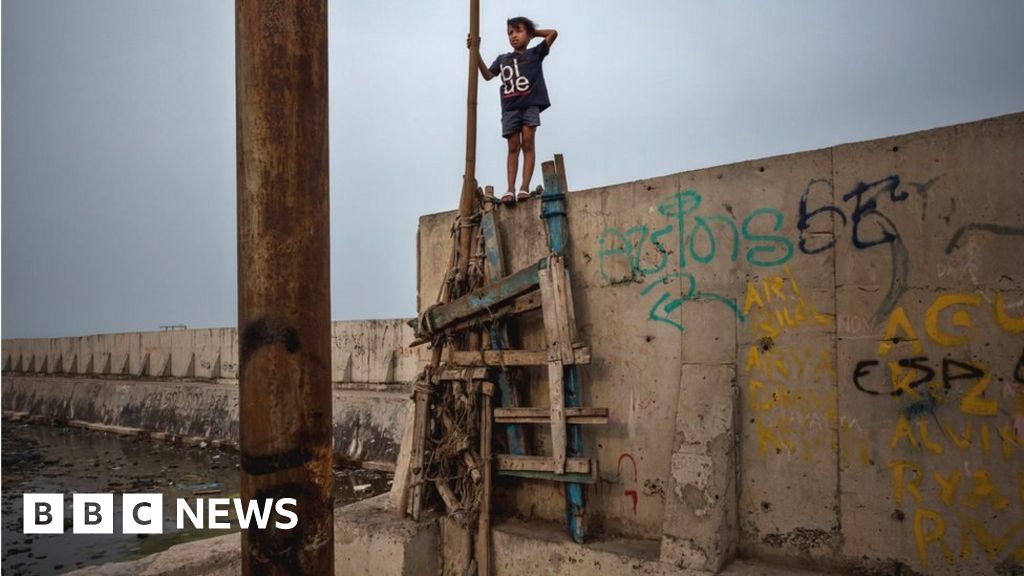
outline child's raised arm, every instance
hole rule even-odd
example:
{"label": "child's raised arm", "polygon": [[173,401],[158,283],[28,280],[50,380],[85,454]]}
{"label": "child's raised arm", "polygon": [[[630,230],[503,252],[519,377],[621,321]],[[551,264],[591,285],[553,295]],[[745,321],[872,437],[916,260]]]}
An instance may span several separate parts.
{"label": "child's raised arm", "polygon": [[551,47],[558,35],[557,30],[553,29],[536,29],[534,32],[533,37],[543,37],[549,49]]}
{"label": "child's raised arm", "polygon": [[477,51],[477,61],[479,70],[484,80],[487,81],[491,80],[494,76],[489,69],[484,63],[482,56],[479,55],[479,45],[480,39],[478,38],[475,47],[473,44],[471,35],[467,35],[467,47],[468,49]]}

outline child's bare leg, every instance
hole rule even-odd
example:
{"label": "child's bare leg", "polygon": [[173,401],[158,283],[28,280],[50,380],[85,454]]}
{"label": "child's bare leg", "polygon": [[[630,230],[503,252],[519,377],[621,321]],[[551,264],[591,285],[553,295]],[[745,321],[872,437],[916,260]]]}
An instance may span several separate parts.
{"label": "child's bare leg", "polygon": [[508,194],[514,194],[516,190],[515,184],[518,167],[518,159],[521,146],[521,141],[520,134],[513,134],[507,138],[508,146],[507,168]]}
{"label": "child's bare leg", "polygon": [[521,130],[521,147],[523,151],[523,173],[521,189],[529,192],[531,180],[535,165],[535,138],[536,126],[523,126]]}

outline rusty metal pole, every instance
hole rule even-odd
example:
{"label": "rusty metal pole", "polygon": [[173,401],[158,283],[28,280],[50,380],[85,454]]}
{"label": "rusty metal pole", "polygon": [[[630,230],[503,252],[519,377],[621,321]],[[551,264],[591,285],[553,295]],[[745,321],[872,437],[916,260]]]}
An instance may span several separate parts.
{"label": "rusty metal pole", "polygon": [[294,498],[298,524],[290,530],[275,527],[288,519],[273,513],[267,528],[242,531],[242,574],[333,574],[333,499],[328,194],[328,83],[327,0],[236,1],[237,192],[241,493],[244,501]]}

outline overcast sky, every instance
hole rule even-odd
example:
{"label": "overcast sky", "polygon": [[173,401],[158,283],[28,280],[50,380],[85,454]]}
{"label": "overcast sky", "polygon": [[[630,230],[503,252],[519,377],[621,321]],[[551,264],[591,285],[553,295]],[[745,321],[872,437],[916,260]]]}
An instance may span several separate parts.
{"label": "overcast sky", "polygon": [[[235,148],[233,2],[210,0],[2,0],[2,337],[55,336],[158,329],[161,325],[230,326],[236,323]],[[482,53],[488,63],[507,49],[505,18],[522,14],[561,33],[544,67],[552,103],[538,132],[538,162],[564,152],[573,190],[953,124],[1024,110],[1024,2],[1017,0],[700,1],[627,2],[607,0],[481,2]],[[336,0],[329,3],[332,317],[337,320],[412,316],[415,312],[415,234],[419,215],[457,208],[464,160],[468,1],[390,2]],[[505,142],[500,138],[497,82],[480,83],[478,180],[502,188]]]}

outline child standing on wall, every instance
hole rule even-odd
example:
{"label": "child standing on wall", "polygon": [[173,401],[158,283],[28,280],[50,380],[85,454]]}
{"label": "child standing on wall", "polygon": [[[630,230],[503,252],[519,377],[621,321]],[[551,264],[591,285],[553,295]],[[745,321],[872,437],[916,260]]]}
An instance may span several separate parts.
{"label": "child standing on wall", "polygon": [[[490,67],[485,67],[482,58],[478,57],[479,70],[486,82],[497,76],[501,78],[502,133],[508,144],[507,168],[508,190],[500,199],[504,204],[529,199],[529,187],[535,164],[535,132],[540,123],[540,113],[550,106],[543,74],[542,63],[558,34],[555,29],[538,29],[533,21],[524,17],[515,17],[507,20],[507,35],[513,51],[498,56]],[[523,156],[522,182],[517,194],[515,185],[520,150]],[[531,48],[527,48],[530,40],[541,36],[544,41]],[[467,48],[478,50],[479,46],[471,46],[471,40],[467,38]]]}

